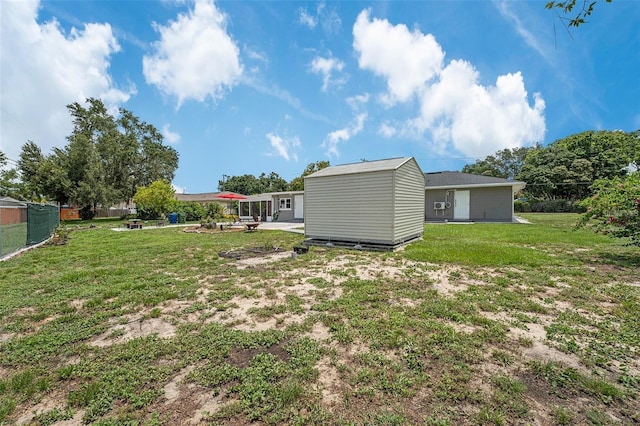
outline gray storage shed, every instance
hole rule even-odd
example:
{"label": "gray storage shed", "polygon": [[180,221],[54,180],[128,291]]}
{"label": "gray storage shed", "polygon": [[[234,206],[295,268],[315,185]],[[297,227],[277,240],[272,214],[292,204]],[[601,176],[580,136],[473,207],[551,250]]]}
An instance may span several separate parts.
{"label": "gray storage shed", "polygon": [[499,178],[450,171],[425,173],[426,184],[425,189],[425,221],[475,221],[508,222],[514,221],[514,194],[523,189],[526,183]]}
{"label": "gray storage shed", "polygon": [[414,157],[405,157],[332,166],[305,177],[304,210],[305,236],[313,241],[342,242],[391,248],[422,236],[424,229],[424,208],[425,186],[424,176]]}

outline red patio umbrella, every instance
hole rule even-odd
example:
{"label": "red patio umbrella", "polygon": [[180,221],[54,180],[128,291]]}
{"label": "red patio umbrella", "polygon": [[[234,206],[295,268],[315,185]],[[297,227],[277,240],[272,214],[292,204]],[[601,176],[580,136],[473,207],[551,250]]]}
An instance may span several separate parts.
{"label": "red patio umbrella", "polygon": [[218,195],[217,194],[217,198],[231,200],[243,200],[249,198],[245,196],[240,194],[229,192],[230,193],[226,193]]}
{"label": "red patio umbrella", "polygon": [[243,195],[231,192],[228,193],[226,193],[218,195],[217,198],[232,201],[243,200],[249,198]]}

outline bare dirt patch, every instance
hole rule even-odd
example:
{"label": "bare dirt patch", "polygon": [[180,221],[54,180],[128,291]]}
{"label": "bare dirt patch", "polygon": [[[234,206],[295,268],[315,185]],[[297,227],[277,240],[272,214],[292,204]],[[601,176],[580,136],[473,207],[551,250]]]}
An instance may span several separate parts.
{"label": "bare dirt patch", "polygon": [[285,343],[281,341],[281,343],[267,347],[252,348],[232,349],[229,354],[228,360],[230,364],[237,366],[239,368],[244,368],[248,367],[255,356],[261,353],[268,353],[274,355],[284,362],[288,362],[291,358],[291,355],[284,349]]}
{"label": "bare dirt patch", "polygon": [[165,338],[174,337],[177,328],[172,324],[166,322],[160,318],[151,318],[149,319],[136,319],[124,324],[114,326],[104,333],[88,343],[90,346],[103,347],[124,343],[135,338],[149,336],[154,334],[161,338]]}
{"label": "bare dirt patch", "polygon": [[213,395],[210,389],[190,383],[178,385],[175,398],[170,401],[166,401],[164,405],[156,405],[152,407],[155,412],[159,412],[161,417],[165,424],[186,425],[195,425],[202,424],[205,417],[218,411],[223,404],[222,398]]}
{"label": "bare dirt patch", "polygon": [[264,257],[249,257],[238,260],[236,264],[239,270],[245,269],[249,267],[254,267],[260,265],[271,263],[290,257],[290,252],[280,252],[282,251],[272,254],[265,255]]}
{"label": "bare dirt patch", "polygon": [[341,398],[342,392],[344,385],[340,379],[340,375],[336,367],[333,365],[328,357],[323,357],[316,365],[319,372],[318,384],[318,388],[321,393],[323,405],[330,407],[336,404]]}
{"label": "bare dirt patch", "polygon": [[310,333],[307,333],[308,336],[315,340],[321,341],[325,341],[331,337],[330,329],[321,323],[318,322],[314,324]]}

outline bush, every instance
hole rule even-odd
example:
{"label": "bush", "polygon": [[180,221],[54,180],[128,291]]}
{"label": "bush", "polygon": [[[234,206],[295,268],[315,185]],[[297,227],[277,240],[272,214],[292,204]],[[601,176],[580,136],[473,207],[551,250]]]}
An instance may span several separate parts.
{"label": "bush", "polygon": [[207,216],[207,211],[204,206],[196,202],[178,202],[175,206],[175,212],[179,214],[184,214],[187,221],[199,221]]}
{"label": "bush", "polygon": [[[585,211],[584,207],[579,203],[575,203],[569,200],[561,199],[547,199],[543,200],[533,200],[527,203],[529,210],[522,210],[522,212],[551,213],[581,213]],[[517,200],[514,204],[514,210],[518,211],[516,206]]]}
{"label": "bush", "polygon": [[531,208],[530,204],[526,201],[520,200],[519,199],[514,201],[514,212],[519,213],[524,213],[531,212]]}
{"label": "bush", "polygon": [[598,180],[593,186],[595,195],[583,201],[582,205],[588,210],[581,220],[578,226],[592,225],[596,231],[620,238],[629,238],[631,244],[640,246],[640,172],[634,172],[624,178],[616,178],[609,180]]}
{"label": "bush", "polygon": [[216,220],[223,219],[225,215],[224,214],[224,208],[221,204],[217,203],[208,203],[205,208],[206,212],[206,216],[214,220]]}
{"label": "bush", "polygon": [[138,208],[137,211],[137,218],[143,220],[158,220],[160,217],[160,213],[152,209],[148,208]]}

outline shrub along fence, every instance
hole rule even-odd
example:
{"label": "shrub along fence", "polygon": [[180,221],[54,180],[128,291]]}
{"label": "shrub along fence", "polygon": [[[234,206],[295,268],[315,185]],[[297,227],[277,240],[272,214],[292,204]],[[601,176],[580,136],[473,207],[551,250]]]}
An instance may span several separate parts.
{"label": "shrub along fence", "polygon": [[519,200],[514,200],[514,211],[517,213],[526,213],[530,212],[541,213],[563,213],[567,212],[576,213],[583,213],[587,210],[580,203],[562,199],[547,199],[545,200],[531,200],[527,201]]}
{"label": "shrub along fence", "polygon": [[44,241],[50,237],[59,226],[60,222],[59,206],[54,204],[45,204],[22,202],[8,198],[2,198],[0,201],[0,258],[12,253],[21,249]]}

